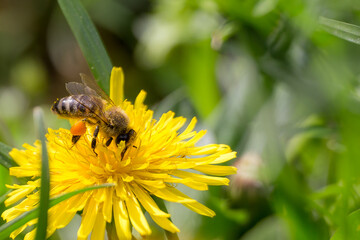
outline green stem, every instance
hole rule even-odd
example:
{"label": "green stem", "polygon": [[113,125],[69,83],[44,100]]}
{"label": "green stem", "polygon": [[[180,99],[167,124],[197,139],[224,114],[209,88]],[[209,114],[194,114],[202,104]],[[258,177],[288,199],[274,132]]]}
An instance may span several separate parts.
{"label": "green stem", "polygon": [[[154,201],[155,201],[160,209],[165,212],[168,212],[165,204],[163,200],[164,199],[161,199],[157,197],[153,196]],[[164,230],[165,232],[165,234],[168,240],[179,240],[179,238],[177,234],[178,233],[173,233],[166,230]],[[171,218],[168,219],[171,221]]]}
{"label": "green stem", "polygon": [[106,223],[106,229],[107,235],[109,240],[119,240],[119,239],[117,235],[114,223],[114,219],[110,222],[112,223]]}

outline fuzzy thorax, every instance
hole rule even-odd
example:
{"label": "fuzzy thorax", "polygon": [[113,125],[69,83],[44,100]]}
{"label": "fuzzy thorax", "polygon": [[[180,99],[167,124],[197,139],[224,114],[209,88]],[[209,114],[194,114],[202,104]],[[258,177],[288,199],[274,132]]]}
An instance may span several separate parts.
{"label": "fuzzy thorax", "polygon": [[110,137],[115,137],[120,134],[123,134],[127,132],[129,123],[129,119],[125,112],[119,107],[115,106],[112,107],[105,111],[105,117],[108,121],[109,122],[109,126],[103,126],[102,130],[104,134]]}

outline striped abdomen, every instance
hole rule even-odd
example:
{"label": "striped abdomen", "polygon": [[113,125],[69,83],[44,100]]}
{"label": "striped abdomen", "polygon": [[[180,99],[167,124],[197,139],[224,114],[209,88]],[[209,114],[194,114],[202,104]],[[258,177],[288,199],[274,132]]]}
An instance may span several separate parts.
{"label": "striped abdomen", "polygon": [[94,118],[102,112],[103,108],[103,103],[101,99],[93,96],[85,95],[73,95],[59,99],[52,105],[51,110],[56,114],[62,117],[69,118]]}

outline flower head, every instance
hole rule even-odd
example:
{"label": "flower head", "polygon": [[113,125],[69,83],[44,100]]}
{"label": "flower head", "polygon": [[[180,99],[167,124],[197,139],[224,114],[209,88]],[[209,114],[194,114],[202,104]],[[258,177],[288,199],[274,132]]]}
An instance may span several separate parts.
{"label": "flower head", "polygon": [[[93,129],[88,129],[86,134],[74,146],[71,140],[72,136],[69,130],[63,129],[55,130],[49,129],[47,135],[50,172],[50,197],[95,185],[106,183],[114,183],[115,187],[103,188],[85,192],[72,197],[56,205],[48,210],[49,220],[47,232],[49,237],[55,230],[67,225],[78,211],[82,211],[82,218],[81,225],[78,231],[78,239],[85,239],[91,234],[91,239],[104,239],[106,222],[113,222],[119,239],[131,239],[131,225],[143,236],[151,234],[151,230],[142,210],[142,206],[147,211],[156,224],[171,232],[179,232],[178,228],[169,220],[170,214],[160,210],[152,197],[153,195],[164,200],[180,203],[199,214],[212,217],[216,214],[210,209],[176,189],[176,184],[182,184],[197,190],[207,190],[209,185],[228,185],[229,180],[223,176],[235,173],[236,167],[218,165],[234,158],[236,154],[226,145],[211,144],[203,146],[194,146],[204,136],[205,131],[194,131],[196,118],[192,119],[185,129],[180,131],[187,121],[184,117],[175,117],[174,112],[168,112],[162,115],[159,120],[153,119],[153,111],[148,110],[144,102],[146,93],[142,90],[137,97],[134,104],[122,99],[123,74],[121,68],[113,68],[110,84],[111,90],[110,96],[126,113],[130,120],[130,125],[137,133],[132,147],[128,147],[124,153],[125,145],[122,141],[117,147],[114,142],[107,148],[100,132],[95,154],[91,147],[92,133]],[[2,213],[2,217],[8,222],[21,214],[37,207],[39,203],[39,194],[41,158],[41,146],[38,141],[33,145],[23,144],[24,150],[13,149],[10,154],[19,166],[10,168],[10,174],[17,177],[31,177],[33,181],[29,181],[24,185],[17,185],[7,186],[13,189],[5,202],[7,206],[18,203]],[[14,238],[28,226],[35,224],[38,220],[34,219],[12,233],[10,237]],[[35,235],[35,229],[25,235],[25,239],[33,239]],[[119,92],[114,91],[115,86],[121,86]]]}

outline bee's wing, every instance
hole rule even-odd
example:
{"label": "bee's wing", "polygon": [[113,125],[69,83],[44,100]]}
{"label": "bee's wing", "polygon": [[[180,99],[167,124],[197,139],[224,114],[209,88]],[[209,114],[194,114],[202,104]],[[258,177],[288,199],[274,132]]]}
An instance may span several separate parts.
{"label": "bee's wing", "polygon": [[75,82],[69,82],[65,84],[66,90],[72,95],[82,95],[80,94],[95,96],[101,98],[94,90],[81,83]]}
{"label": "bee's wing", "polygon": [[95,81],[94,79],[87,76],[86,74],[80,73],[80,76],[83,84],[93,91],[99,96],[103,99],[107,101],[109,104],[114,105],[115,105],[113,101],[110,98],[99,86]]}
{"label": "bee's wing", "polygon": [[[102,99],[102,97],[97,94],[97,92],[89,87],[81,83],[75,82],[68,82],[70,83],[66,83],[65,86],[68,92],[72,95],[82,95],[82,94],[86,95],[91,96],[98,99]],[[104,116],[103,117],[103,112],[101,111],[97,113],[89,109],[91,112],[97,116],[96,118],[108,124],[108,122]],[[86,108],[88,108],[86,103],[80,101],[76,98],[74,98],[78,103],[82,105]],[[94,104],[98,105],[97,109],[102,110],[103,108],[103,106],[99,104],[97,104],[97,101],[93,101],[93,105]]]}

